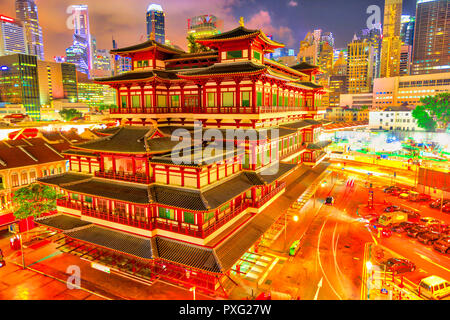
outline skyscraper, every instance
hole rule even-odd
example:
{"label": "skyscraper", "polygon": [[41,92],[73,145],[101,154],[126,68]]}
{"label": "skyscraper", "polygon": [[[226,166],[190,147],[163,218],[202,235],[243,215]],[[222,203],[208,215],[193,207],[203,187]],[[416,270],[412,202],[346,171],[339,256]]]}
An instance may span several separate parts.
{"label": "skyscraper", "polygon": [[26,54],[28,53],[28,49],[27,44],[25,31],[22,23],[12,18],[0,14],[0,56],[19,53]]}
{"label": "skyscraper", "polygon": [[402,7],[402,0],[385,0],[383,35],[381,54],[380,77],[389,77],[398,76],[400,71],[400,61],[401,39],[400,35]]}
{"label": "skyscraper", "polygon": [[92,45],[89,22],[88,9],[88,5],[71,5],[73,17],[74,26],[73,44],[66,49],[66,62],[72,63],[77,66],[77,70],[86,74],[89,75],[92,68]]}
{"label": "skyscraper", "polygon": [[150,37],[151,33],[155,33],[155,40],[163,45],[165,42],[165,15],[161,6],[157,4],[149,4],[146,15],[147,31],[148,40]]}
{"label": "skyscraper", "polygon": [[418,0],[416,8],[416,21],[414,33],[413,56],[412,74],[438,73],[450,71],[450,56],[449,52],[450,44],[450,0]]}
{"label": "skyscraper", "polygon": [[351,43],[348,44],[347,69],[347,92],[351,94],[366,93],[371,92],[373,75],[373,48],[369,41],[365,39],[363,40],[354,39]]}
{"label": "skyscraper", "polygon": [[414,35],[415,22],[415,18],[414,16],[406,15],[402,15],[401,18],[401,36],[402,44],[411,46],[413,45]]}
{"label": "skyscraper", "polygon": [[369,42],[372,47],[373,59],[373,78],[380,78],[381,64],[381,56],[382,38],[382,34],[381,25],[373,25],[372,29],[364,29],[360,31],[357,35],[358,39],[364,40],[365,38]]}
{"label": "skyscraper", "polygon": [[401,46],[400,68],[400,75],[410,75],[411,60],[412,54],[412,46],[410,45],[405,44]]}
{"label": "skyscraper", "polygon": [[28,53],[31,55],[36,55],[39,60],[44,60],[44,49],[43,42],[42,29],[39,24],[38,14],[37,7],[34,0],[16,0],[15,3],[16,14],[16,18],[20,20],[24,25],[28,48]]}

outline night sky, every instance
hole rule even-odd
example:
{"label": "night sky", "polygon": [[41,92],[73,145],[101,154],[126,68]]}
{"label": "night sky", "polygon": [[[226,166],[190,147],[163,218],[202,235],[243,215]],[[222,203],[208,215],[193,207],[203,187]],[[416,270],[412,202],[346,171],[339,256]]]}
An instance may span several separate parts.
{"label": "night sky", "polygon": [[[284,43],[288,46],[298,50],[299,44],[309,30],[320,28],[325,32],[329,31],[333,33],[336,41],[336,47],[345,47],[347,42],[351,41],[354,33],[365,27],[369,15],[365,10],[371,5],[379,5],[383,15],[384,0],[227,0],[161,0],[156,2],[162,6],[166,14],[166,37],[174,44],[186,48],[187,19],[196,15],[207,14],[213,14],[224,20],[224,31],[237,27],[240,15],[244,17],[246,28],[261,28],[265,33],[273,35],[275,39]],[[91,34],[97,38],[98,48],[111,49],[111,40],[114,35],[119,47],[135,44],[144,40],[146,32],[145,17],[147,6],[153,2],[146,0],[82,0],[77,3],[72,0],[37,0],[40,24],[43,29],[46,60],[51,60],[54,55],[65,55],[65,48],[71,45],[73,31],[67,28],[66,21],[69,15],[65,12],[71,4],[87,4],[89,7]],[[0,14],[15,17],[14,0],[0,0]],[[403,14],[415,14],[415,0],[403,0]]]}

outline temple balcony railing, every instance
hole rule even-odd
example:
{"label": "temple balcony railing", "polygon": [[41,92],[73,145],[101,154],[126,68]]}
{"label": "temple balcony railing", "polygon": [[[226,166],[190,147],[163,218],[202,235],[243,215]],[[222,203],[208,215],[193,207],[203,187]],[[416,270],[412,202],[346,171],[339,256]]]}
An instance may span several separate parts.
{"label": "temple balcony railing", "polygon": [[223,106],[219,108],[217,107],[169,107],[135,108],[130,108],[110,109],[110,114],[171,114],[183,113],[204,114],[260,114],[286,112],[301,112],[316,111],[320,108],[288,106],[259,106],[254,108],[246,106],[247,107],[227,107]]}
{"label": "temple balcony railing", "polygon": [[254,207],[259,208],[261,207],[265,204],[277,194],[286,187],[286,182],[281,182],[278,186],[265,195],[260,199],[254,203]]}
{"label": "temple balcony railing", "polygon": [[202,238],[202,233],[201,226],[185,223],[179,221],[175,221],[168,219],[161,218],[155,217],[152,223],[155,229],[159,229],[173,232],[199,238]]}
{"label": "temple balcony railing", "polygon": [[220,228],[225,224],[238,215],[248,208],[250,206],[248,202],[245,202],[240,205],[235,207],[232,212],[229,213],[225,215],[215,222],[203,230],[203,238],[208,236]]}
{"label": "temple balcony railing", "polygon": [[151,183],[151,178],[146,176],[144,173],[134,173],[136,174],[121,172],[110,172],[96,171],[95,173],[95,177],[117,180],[147,184]]}
{"label": "temple balcony railing", "polygon": [[82,206],[80,202],[70,200],[66,198],[61,198],[63,199],[57,199],[56,202],[57,206],[59,206],[71,209],[77,210],[81,210],[82,208]]}
{"label": "temple balcony railing", "polygon": [[83,206],[81,210],[82,215],[107,221],[129,226],[147,230],[152,230],[152,224],[148,222],[142,221],[138,219],[131,217],[124,212],[123,216],[117,213],[114,213],[110,211],[98,208],[92,208]]}

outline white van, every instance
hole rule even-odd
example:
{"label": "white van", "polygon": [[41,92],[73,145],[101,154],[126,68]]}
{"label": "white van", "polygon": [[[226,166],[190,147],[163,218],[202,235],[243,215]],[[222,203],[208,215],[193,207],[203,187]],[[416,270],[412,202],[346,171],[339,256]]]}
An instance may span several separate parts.
{"label": "white van", "polygon": [[449,295],[450,295],[450,283],[444,279],[437,276],[431,276],[421,280],[419,284],[418,290],[419,296],[424,296],[430,299],[441,299]]}

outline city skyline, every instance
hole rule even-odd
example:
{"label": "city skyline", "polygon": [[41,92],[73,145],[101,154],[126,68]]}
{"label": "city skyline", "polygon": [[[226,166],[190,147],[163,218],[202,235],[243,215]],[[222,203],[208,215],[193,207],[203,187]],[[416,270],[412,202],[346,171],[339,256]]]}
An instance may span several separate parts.
{"label": "city skyline", "polygon": [[[370,5],[378,5],[381,10],[381,23],[384,5],[384,0],[370,1],[346,1],[346,7],[352,10],[342,10],[342,4],[326,0],[318,1],[284,1],[285,5],[275,7],[271,5],[270,1],[251,1],[245,2],[232,0],[222,1],[201,1],[195,6],[175,0],[161,2],[166,14],[166,37],[171,43],[187,49],[186,37],[187,33],[186,18],[202,14],[213,14],[224,21],[224,29],[229,29],[235,26],[242,15],[248,27],[262,29],[267,34],[283,42],[289,47],[297,49],[307,32],[314,29],[330,30],[335,35],[337,48],[344,47],[350,42],[353,34],[366,27],[366,21],[370,15],[365,12]],[[153,1],[133,0],[136,5],[131,6],[115,0],[106,9],[99,1],[87,0],[82,3],[88,5],[90,14],[91,26],[91,33],[96,36],[99,48],[112,49],[111,42],[112,36],[117,42],[119,47],[139,42],[146,38],[146,20],[145,13],[148,6]],[[69,1],[50,1],[35,1],[38,7],[40,24],[43,30],[46,60],[53,60],[53,56],[60,56],[70,44],[73,31],[67,28],[66,23],[69,16],[66,12],[68,7],[73,4]],[[0,4],[0,12],[5,15],[14,16],[14,1],[11,0]],[[405,0],[403,4],[403,14],[415,15],[415,1]],[[323,6],[327,6],[329,10],[323,12]],[[343,14],[335,15],[330,13],[338,12]],[[362,12],[357,17],[354,12]],[[342,19],[348,22],[342,24]]]}

